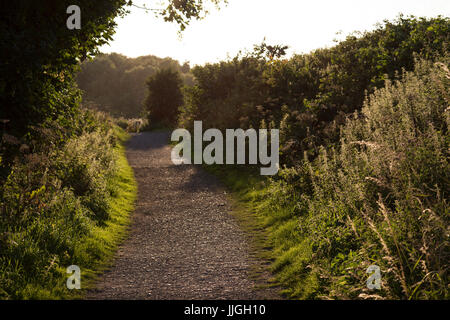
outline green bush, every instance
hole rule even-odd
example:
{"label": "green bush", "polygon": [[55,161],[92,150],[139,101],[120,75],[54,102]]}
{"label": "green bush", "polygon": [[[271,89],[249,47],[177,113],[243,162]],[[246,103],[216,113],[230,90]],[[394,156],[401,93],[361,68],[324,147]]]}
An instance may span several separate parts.
{"label": "green bush", "polygon": [[149,123],[148,119],[134,118],[127,119],[123,117],[118,117],[120,118],[115,118],[114,121],[118,126],[130,133],[138,133],[145,130],[149,127]]}
{"label": "green bush", "polygon": [[[52,292],[52,285],[58,293],[48,294],[51,298],[64,292],[64,284],[61,280],[64,269],[75,261],[91,266],[95,261],[89,261],[89,251],[83,249],[87,238],[95,236],[95,227],[104,227],[111,218],[111,197],[115,195],[115,181],[118,172],[116,147],[117,137],[113,132],[112,121],[104,116],[85,111],[78,120],[81,125],[80,135],[74,136],[63,143],[57,144],[58,136],[52,129],[39,130],[44,143],[35,140],[13,164],[3,185],[0,197],[0,205],[2,212],[0,218],[0,298],[42,298],[48,295],[41,292],[41,288],[47,288]],[[94,248],[102,246],[100,242],[91,246]]]}
{"label": "green bush", "polygon": [[[404,72],[401,81],[386,81],[385,87],[378,90],[366,100],[361,114],[356,114],[343,127],[339,146],[335,148],[321,148],[318,158],[312,162],[305,160],[304,166],[296,169],[286,169],[280,172],[282,179],[272,185],[270,204],[278,210],[289,208],[301,220],[298,229],[299,235],[295,243],[281,250],[277,264],[279,269],[286,268],[278,262],[293,248],[304,247],[310,248],[301,257],[306,260],[298,273],[307,280],[320,273],[320,279],[316,283],[311,297],[355,298],[435,299],[448,297],[448,263],[450,256],[448,237],[449,213],[447,204],[450,176],[448,157],[449,144],[448,125],[450,119],[448,93],[450,74],[448,70],[448,58],[438,63],[422,60],[417,62],[414,72]],[[367,266],[377,264],[382,270],[382,290],[374,292],[365,287]],[[291,294],[305,297],[311,294],[300,290]]]}
{"label": "green bush", "polygon": [[260,55],[260,47],[256,47],[255,51],[229,60],[203,66],[197,66],[192,69],[196,81],[195,86],[185,91],[185,103],[180,112],[179,124],[190,129],[194,120],[202,120],[204,128],[259,128],[263,122],[269,127],[282,128],[281,162],[287,165],[293,165],[302,160],[304,151],[313,157],[317,155],[319,146],[327,146],[338,142],[340,129],[346,116],[361,109],[366,95],[383,86],[385,78],[396,79],[402,75],[402,68],[410,72],[413,68],[415,55],[431,60],[447,52],[450,32],[450,21],[447,17],[426,18],[406,17],[400,16],[393,21],[385,21],[372,31],[361,33],[356,32],[334,46],[326,49],[319,49],[307,54],[295,55],[289,59],[279,56],[266,59]]}
{"label": "green bush", "polygon": [[148,91],[146,99],[144,103],[147,113],[148,111],[149,121],[154,125],[172,126],[176,124],[178,109],[183,103],[182,84],[182,80],[179,72],[171,69],[163,69],[148,78],[146,82]]}
{"label": "green bush", "polygon": [[[425,299],[448,298],[448,203],[449,178],[448,155],[449,92],[448,49],[450,22],[448,17],[422,18],[399,16],[395,21],[385,21],[373,31],[353,34],[333,47],[283,59],[279,56],[265,59],[257,46],[255,52],[226,61],[193,68],[196,85],[185,90],[185,102],[180,111],[179,124],[191,130],[194,120],[203,120],[203,128],[280,128],[280,161],[285,167],[278,175],[261,186],[229,167],[224,180],[243,195],[269,232],[273,248],[273,269],[289,297],[304,298],[370,298]],[[366,286],[367,266],[377,264],[382,270],[382,291],[371,291]]]}

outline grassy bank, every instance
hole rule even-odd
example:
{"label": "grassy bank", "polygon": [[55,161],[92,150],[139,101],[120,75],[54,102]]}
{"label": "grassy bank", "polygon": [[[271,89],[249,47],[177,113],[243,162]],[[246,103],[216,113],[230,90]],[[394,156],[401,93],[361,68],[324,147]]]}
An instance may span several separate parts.
{"label": "grassy bank", "polygon": [[[95,278],[111,261],[117,246],[126,234],[130,214],[133,210],[137,189],[132,170],[126,159],[124,144],[128,136],[122,129],[114,125],[107,116],[84,112],[77,121],[78,134],[68,136],[61,142],[61,137],[55,129],[43,129],[40,136],[36,134],[34,144],[29,143],[21,156],[17,158],[3,184],[0,202],[3,212],[0,221],[0,299],[54,299],[81,298],[87,289],[92,285]],[[66,268],[71,265],[78,265],[81,270],[81,290],[67,290],[66,281],[70,275],[66,273]],[[15,143],[14,139],[10,139],[10,143]]]}
{"label": "grassy bank", "polygon": [[[116,127],[115,132],[120,141],[114,150],[117,155],[117,171],[111,182],[111,186],[115,191],[110,200],[110,209],[109,218],[105,225],[94,227],[91,234],[85,241],[84,245],[80,247],[80,251],[86,253],[86,260],[79,265],[82,271],[82,289],[80,293],[72,291],[64,290],[63,297],[82,297],[84,293],[94,285],[97,278],[111,263],[117,250],[117,246],[123,241],[127,234],[130,218],[133,211],[137,194],[137,186],[133,170],[129,165],[126,157],[124,144],[129,137],[127,133]],[[68,278],[65,273],[63,281]],[[84,269],[81,267],[84,263]]]}
{"label": "grassy bank", "polygon": [[[323,146],[315,159],[306,158],[295,167],[283,168],[274,178],[264,178],[244,167],[209,167],[236,195],[242,205],[252,212],[260,225],[266,230],[273,260],[271,268],[287,297],[302,299],[448,299],[448,268],[449,254],[448,229],[449,218],[448,201],[449,180],[448,133],[449,114],[448,101],[448,85],[450,77],[447,58],[437,63],[418,59],[414,72],[404,72],[402,80],[386,82],[385,87],[377,90],[367,98],[361,113],[348,118],[342,127],[339,144],[327,148]],[[369,267],[375,265],[380,268],[381,277],[380,289],[374,290],[367,285]]]}

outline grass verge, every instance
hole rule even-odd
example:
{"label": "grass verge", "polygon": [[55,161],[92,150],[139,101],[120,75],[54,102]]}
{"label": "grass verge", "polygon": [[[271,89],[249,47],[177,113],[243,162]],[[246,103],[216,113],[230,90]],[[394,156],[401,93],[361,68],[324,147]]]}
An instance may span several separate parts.
{"label": "grass verge", "polygon": [[[89,289],[93,288],[98,278],[112,262],[118,246],[124,239],[128,232],[128,227],[130,223],[130,215],[134,210],[134,206],[137,194],[137,186],[133,171],[129,165],[125,153],[125,148],[124,143],[128,140],[129,136],[125,131],[115,127],[115,134],[119,139],[120,143],[116,146],[114,151],[117,156],[117,163],[118,169],[116,175],[111,181],[112,187],[115,191],[110,202],[110,217],[103,226],[95,226],[90,235],[79,248],[81,257],[82,256],[86,259],[80,264],[81,272],[81,290],[72,290],[64,289],[61,298],[83,298]],[[65,280],[68,275],[64,275]]]}
{"label": "grass verge", "polygon": [[[126,235],[137,192],[137,188],[133,172],[127,161],[124,144],[129,136],[125,131],[116,126],[105,126],[106,130],[86,133],[70,142],[61,150],[52,151],[53,155],[48,157],[37,153],[25,156],[35,160],[16,164],[3,187],[0,205],[4,213],[1,217],[0,226],[0,299],[80,299],[84,297],[88,289],[93,287],[98,276],[110,264],[118,246]],[[81,271],[81,290],[69,290],[66,285],[69,275],[65,269],[71,265],[77,265]],[[81,194],[79,186],[86,186]],[[98,122],[92,122],[98,129]]]}

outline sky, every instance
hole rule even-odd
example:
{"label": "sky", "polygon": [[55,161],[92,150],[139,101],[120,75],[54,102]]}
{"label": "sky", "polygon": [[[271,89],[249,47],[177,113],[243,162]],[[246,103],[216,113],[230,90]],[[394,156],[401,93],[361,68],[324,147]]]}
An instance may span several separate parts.
{"label": "sky", "polygon": [[[165,22],[152,13],[136,8],[131,8],[131,13],[124,18],[117,18],[118,27],[111,43],[101,47],[100,51],[107,53],[116,52],[131,57],[136,57],[150,54],[160,57],[172,57],[182,63],[188,61],[193,65],[217,62],[234,56],[241,50],[251,50],[255,44],[261,44],[265,37],[268,44],[280,44],[289,46],[288,56],[297,53],[307,53],[315,49],[333,46],[335,39],[340,40],[353,31],[369,31],[375,29],[375,24],[387,19],[395,19],[399,14],[432,17],[440,15],[450,17],[450,0],[315,0],[311,1],[297,0],[228,0],[228,6],[222,5],[220,10],[213,9],[205,19],[198,21],[192,21],[180,38],[178,33],[179,27],[174,23]],[[149,7],[158,1],[144,0],[133,0],[138,5],[145,3]]]}

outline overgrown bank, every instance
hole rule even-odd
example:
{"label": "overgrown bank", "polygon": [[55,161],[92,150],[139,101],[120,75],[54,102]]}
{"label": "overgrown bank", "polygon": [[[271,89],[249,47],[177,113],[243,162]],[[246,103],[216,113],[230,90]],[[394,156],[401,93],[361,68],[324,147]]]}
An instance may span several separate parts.
{"label": "overgrown bank", "polygon": [[8,149],[18,144],[22,153],[12,164],[9,173],[5,179],[0,197],[0,204],[2,211],[0,218],[0,298],[5,299],[34,299],[75,298],[82,296],[83,290],[67,290],[66,285],[67,276],[66,268],[72,264],[81,267],[81,288],[86,288],[94,277],[96,273],[106,266],[120,240],[124,237],[136,195],[136,187],[133,173],[127,162],[122,144],[127,138],[127,134],[104,115],[84,111],[77,118],[78,133],[62,140],[62,128],[36,128],[32,140],[25,142],[9,135],[3,136],[2,147]]}
{"label": "overgrown bank", "polygon": [[[228,185],[268,231],[273,260],[272,270],[289,298],[314,299],[437,299],[448,298],[448,275],[449,247],[448,236],[449,214],[447,202],[449,186],[448,138],[448,125],[450,121],[448,89],[450,78],[447,58],[441,62],[417,61],[414,72],[404,73],[401,81],[389,81],[366,100],[361,114],[348,119],[342,129],[339,144],[334,148],[321,148],[319,156],[311,161],[306,158],[295,167],[285,168],[274,179],[266,180],[244,167],[226,167],[212,170]],[[382,275],[381,290],[369,290],[365,284],[369,276],[366,272],[369,265],[379,265]]]}

